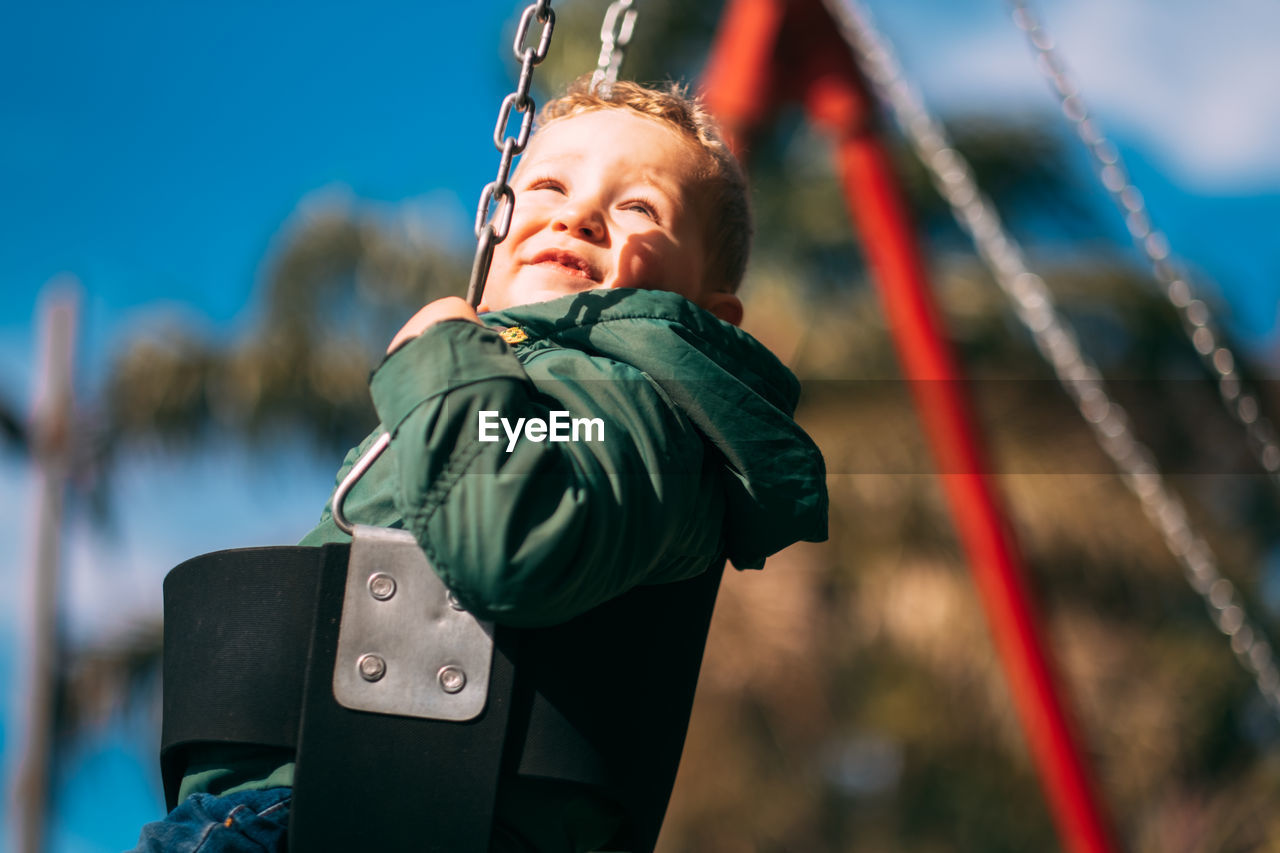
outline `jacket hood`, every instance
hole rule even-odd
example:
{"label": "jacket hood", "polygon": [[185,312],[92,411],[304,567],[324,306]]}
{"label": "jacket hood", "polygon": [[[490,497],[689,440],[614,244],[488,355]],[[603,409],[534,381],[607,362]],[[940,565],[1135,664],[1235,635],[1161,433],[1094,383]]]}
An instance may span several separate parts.
{"label": "jacket hood", "polygon": [[682,296],[664,291],[620,289],[591,291],[482,315],[485,325],[497,328],[517,326],[534,341],[543,339],[629,364],[645,373],[685,413],[723,459],[723,480],[727,503],[724,538],[728,558],[739,568],[761,568],[765,558],[796,540],[825,541],[828,511],[824,461],[819,449],[793,419],[800,392],[799,380],[769,351],[748,334],[706,312]]}

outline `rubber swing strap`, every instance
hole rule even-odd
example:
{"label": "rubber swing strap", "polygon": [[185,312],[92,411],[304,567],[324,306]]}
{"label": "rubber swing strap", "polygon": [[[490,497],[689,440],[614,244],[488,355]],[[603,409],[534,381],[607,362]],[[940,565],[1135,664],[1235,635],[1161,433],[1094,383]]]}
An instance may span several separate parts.
{"label": "rubber swing strap", "polygon": [[295,750],[302,713],[302,697],[320,574],[320,549],[301,547],[272,547],[218,551],[189,559],[168,573],[164,582],[163,716],[161,740],[161,768],[168,808],[174,809],[190,749],[196,745],[247,744]]}
{"label": "rubber swing strap", "polygon": [[161,761],[167,799],[173,808],[190,747],[212,743],[253,744],[297,751],[290,825],[291,851],[337,850],[424,851],[463,853],[488,850],[509,710],[513,669],[505,655],[495,649],[487,707],[479,717],[464,724],[351,711],[333,699],[332,679],[350,546],[330,545],[319,548],[285,547],[225,551],[193,558],[172,571],[165,581],[164,716]]}

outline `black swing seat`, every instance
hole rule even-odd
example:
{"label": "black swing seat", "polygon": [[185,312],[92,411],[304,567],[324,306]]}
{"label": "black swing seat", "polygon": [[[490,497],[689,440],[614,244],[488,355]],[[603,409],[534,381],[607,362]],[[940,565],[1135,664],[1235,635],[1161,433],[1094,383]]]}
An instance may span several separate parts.
{"label": "black swing seat", "polygon": [[265,547],[214,552],[183,562],[165,578],[162,771],[168,806],[173,809],[190,747],[211,744],[249,744],[295,750],[296,764],[289,834],[292,853],[340,851],[483,853],[489,849],[495,802],[504,781],[519,777],[558,780],[589,786],[620,804],[627,826],[606,850],[652,851],[674,783],[723,562],[689,581],[637,588],[561,625],[531,630],[496,626],[486,704],[479,716],[459,723],[353,710],[335,700],[333,682],[350,544],[318,547]]}

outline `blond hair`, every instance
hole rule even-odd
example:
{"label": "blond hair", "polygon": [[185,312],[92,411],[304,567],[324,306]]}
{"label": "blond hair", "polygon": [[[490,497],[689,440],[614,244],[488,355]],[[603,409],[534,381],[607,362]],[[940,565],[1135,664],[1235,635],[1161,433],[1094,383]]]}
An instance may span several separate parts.
{"label": "blond hair", "polygon": [[718,124],[697,98],[689,96],[685,88],[672,83],[658,89],[623,80],[613,83],[606,93],[592,89],[590,75],[575,80],[563,95],[546,103],[538,115],[538,127],[588,111],[613,109],[630,110],[669,125],[703,154],[701,166],[696,172],[699,183],[698,194],[707,207],[704,231],[707,253],[707,265],[704,284],[721,285],[731,293],[737,290],[745,273],[753,231],[753,223],[746,180],[743,170],[721,135]]}

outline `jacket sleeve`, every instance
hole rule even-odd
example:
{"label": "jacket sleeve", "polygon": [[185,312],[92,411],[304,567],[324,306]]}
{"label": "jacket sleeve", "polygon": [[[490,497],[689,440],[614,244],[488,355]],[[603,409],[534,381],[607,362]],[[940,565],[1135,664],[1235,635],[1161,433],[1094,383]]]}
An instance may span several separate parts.
{"label": "jacket sleeve", "polygon": [[[641,372],[616,360],[551,347],[530,356],[537,384],[496,332],[465,321],[439,323],[392,354],[374,374],[370,389],[381,421],[390,434],[395,505],[442,578],[474,614],[500,622],[528,626],[562,622],[639,584],[675,581],[698,574],[722,553],[723,490],[700,434],[662,391]],[[559,423],[558,435],[521,434],[513,440],[498,419],[514,428],[520,419]],[[481,441],[480,413],[488,414],[490,441]],[[572,441],[572,420],[585,427]]]}

